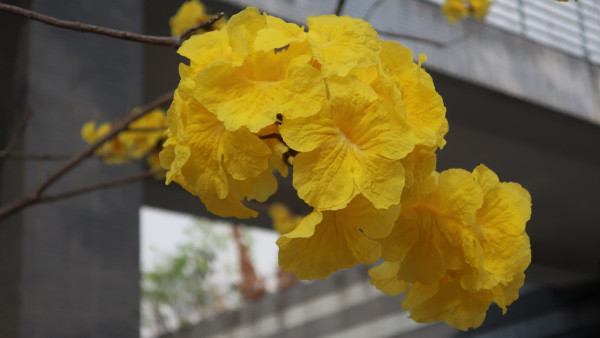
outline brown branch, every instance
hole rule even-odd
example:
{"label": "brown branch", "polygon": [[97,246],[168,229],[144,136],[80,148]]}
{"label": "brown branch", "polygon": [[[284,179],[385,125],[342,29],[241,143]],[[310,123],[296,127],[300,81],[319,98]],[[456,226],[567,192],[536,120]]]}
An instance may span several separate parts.
{"label": "brown branch", "polygon": [[151,177],[160,170],[149,171],[117,179],[94,184],[64,192],[51,195],[35,197],[36,196],[29,196],[17,202],[0,209],[0,219],[7,217],[29,206],[36,204],[46,203],[75,196],[94,191],[129,183]]}
{"label": "brown branch", "polygon": [[274,138],[282,141],[283,144],[283,140],[280,134],[278,133],[270,133],[272,134],[268,134],[259,136],[259,138],[264,140],[265,139],[269,139]]}
{"label": "brown branch", "polygon": [[165,127],[156,127],[152,128],[127,128],[126,132],[139,132],[143,133],[150,132],[158,132],[165,131],[168,129]]}
{"label": "brown branch", "polygon": [[159,172],[163,170],[154,170],[152,171],[148,171],[128,176],[121,178],[98,183],[86,186],[68,191],[51,195],[47,195],[40,198],[36,203],[45,203],[67,198],[83,194],[89,192],[134,182],[152,177]]}
{"label": "brown branch", "polygon": [[445,46],[445,43],[430,39],[411,35],[399,33],[380,30],[376,30],[378,33],[384,35],[396,38],[404,39],[433,45],[441,48]]}
{"label": "brown branch", "polygon": [[98,148],[107,141],[115,137],[118,133],[127,128],[129,124],[145,115],[151,111],[168,103],[173,97],[173,92],[165,94],[151,103],[143,107],[135,114],[129,116],[113,127],[113,129],[90,145],[87,149],[73,157],[70,161],[60,168],[38,187],[34,193],[36,196],[40,196],[44,190],[78,164],[84,159],[92,154]]}
{"label": "brown branch", "polygon": [[442,42],[431,39],[400,33],[377,30],[378,34],[386,35],[392,37],[409,40],[432,45],[439,48],[444,48],[448,47],[465,39],[469,37],[475,33],[483,27],[484,23],[485,22],[481,21],[471,27],[467,32],[458,37],[445,42]]}
{"label": "brown branch", "polygon": [[187,30],[181,35],[172,37],[154,36],[141,34],[124,31],[73,21],[64,20],[19,7],[2,3],[0,3],[0,11],[18,15],[50,25],[81,32],[97,34],[125,40],[165,46],[169,46],[175,48],[179,48],[183,42],[187,39],[192,32],[198,29],[205,28],[211,25],[226,14],[220,13],[214,17]]}
{"label": "brown branch", "polygon": [[4,150],[0,151],[0,158],[4,157],[8,157],[7,156],[14,146],[19,138],[23,133],[30,118],[32,114],[31,111],[27,111],[27,112],[23,121],[8,143]]}
{"label": "brown branch", "polygon": [[153,110],[168,103],[173,97],[173,91],[165,94],[151,103],[143,107],[135,114],[131,115],[114,126],[112,130],[93,143],[86,149],[80,153],[75,155],[66,163],[58,169],[39,185],[35,191],[31,195],[4,207],[0,208],[0,219],[1,219],[21,210],[27,206],[35,203],[42,198],[43,192],[51,185],[75,167],[86,158],[91,155],[103,144],[114,137],[120,132],[127,128],[130,123],[143,116]]}
{"label": "brown branch", "polygon": [[24,160],[43,161],[59,161],[66,160],[72,157],[74,154],[35,154],[31,153],[13,152],[8,152],[1,155],[6,159]]}
{"label": "brown branch", "polygon": [[341,14],[345,3],[345,0],[338,0],[338,1],[334,14],[338,16]]}
{"label": "brown branch", "polygon": [[179,40],[179,46],[184,41],[190,37],[194,32],[200,29],[203,29],[211,26],[217,21],[222,18],[225,14],[224,12],[220,12],[208,20],[189,28],[182,33],[178,36]]}
{"label": "brown branch", "polygon": [[245,206],[251,209],[264,212],[268,211],[270,206],[271,206],[271,203],[261,202],[260,202],[253,200],[250,201],[246,200],[242,200],[241,203]]}

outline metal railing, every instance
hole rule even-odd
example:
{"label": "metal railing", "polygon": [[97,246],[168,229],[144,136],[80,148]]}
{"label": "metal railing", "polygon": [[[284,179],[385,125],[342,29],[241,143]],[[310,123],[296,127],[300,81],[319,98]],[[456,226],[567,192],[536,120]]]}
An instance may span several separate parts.
{"label": "metal railing", "polygon": [[[485,20],[487,24],[519,35],[531,40],[560,50],[566,53],[580,57],[596,64],[600,64],[600,0],[583,0],[567,3],[550,0],[495,0]],[[446,0],[423,0],[441,5]]]}

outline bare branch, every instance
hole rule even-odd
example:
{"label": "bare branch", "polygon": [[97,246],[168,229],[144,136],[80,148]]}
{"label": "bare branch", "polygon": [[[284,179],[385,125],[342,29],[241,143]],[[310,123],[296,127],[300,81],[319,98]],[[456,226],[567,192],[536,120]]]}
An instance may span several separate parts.
{"label": "bare branch", "polygon": [[38,199],[37,204],[51,202],[58,200],[76,196],[89,192],[104,189],[111,187],[122,185],[145,179],[152,177],[163,170],[156,170],[152,171],[148,171],[117,179],[111,180],[90,185],[68,191],[51,195],[44,196]]}
{"label": "bare branch", "polygon": [[469,30],[462,35],[458,37],[445,42],[442,42],[431,39],[400,33],[377,30],[379,34],[397,38],[415,41],[417,42],[429,44],[439,48],[445,48],[464,40],[474,34],[480,29],[484,26],[484,22],[482,20],[476,24],[472,26]]}
{"label": "bare branch", "polygon": [[6,159],[24,160],[43,161],[62,161],[71,158],[74,154],[35,154],[31,153],[13,152],[8,152],[1,155]]}
{"label": "bare branch", "polygon": [[112,29],[84,23],[72,21],[63,20],[26,9],[15,6],[0,3],[0,11],[2,11],[14,14],[55,26],[81,32],[85,32],[108,36],[125,40],[168,46],[176,48],[179,46],[179,42],[178,37],[167,37],[151,36]]}
{"label": "bare branch", "polygon": [[46,189],[53,183],[69,171],[87,157],[94,153],[94,151],[107,141],[115,137],[120,132],[127,128],[129,124],[145,115],[151,111],[168,103],[173,97],[173,92],[165,94],[151,103],[143,107],[135,114],[129,116],[113,127],[113,129],[90,145],[86,150],[76,155],[67,163],[56,171],[37,188],[34,195],[39,197],[43,192]]}
{"label": "bare branch", "polygon": [[345,0],[338,0],[338,1],[334,14],[339,16],[342,13],[345,2]]}
{"label": "bare branch", "polygon": [[431,39],[419,37],[411,35],[393,32],[390,32],[381,30],[377,30],[378,34],[385,35],[391,37],[403,39],[410,40],[423,43],[430,44],[437,47],[443,47],[446,45],[442,42],[436,41]]}
{"label": "bare branch", "polygon": [[160,132],[165,131],[168,129],[165,127],[155,127],[153,128],[127,128],[126,131],[129,132],[138,132],[143,133],[156,132]]}
{"label": "bare branch", "polygon": [[31,111],[27,111],[27,112],[24,119],[22,123],[15,133],[13,135],[4,150],[0,151],[0,158],[5,157],[7,157],[7,155],[12,149],[21,135],[22,135],[26,127],[28,121],[31,117],[32,114]]}
{"label": "bare branch", "polygon": [[241,203],[245,206],[251,209],[259,211],[264,212],[268,211],[270,206],[271,206],[271,203],[260,202],[253,200],[250,201],[246,200],[242,200]]}
{"label": "bare branch", "polygon": [[97,34],[125,40],[133,41],[157,45],[167,46],[175,48],[179,48],[184,41],[196,30],[208,27],[225,15],[225,13],[221,12],[210,19],[195,26],[187,30],[179,36],[170,37],[146,35],[113,29],[80,22],[64,20],[19,7],[2,3],[0,3],[0,11],[18,15],[47,24],[80,32]]}
{"label": "bare branch", "polygon": [[116,125],[106,134],[93,143],[86,149],[80,153],[75,155],[66,163],[59,168],[37,187],[37,188],[31,195],[4,207],[0,208],[0,219],[4,218],[12,214],[21,210],[27,206],[37,203],[42,197],[43,192],[51,185],[75,167],[86,158],[94,153],[94,151],[107,141],[115,137],[120,132],[126,129],[129,124],[153,110],[170,102],[173,97],[173,92],[168,92],[151,103],[143,107],[135,114],[129,116],[121,121]]}
{"label": "bare branch", "polygon": [[190,37],[195,31],[209,27],[224,16],[225,16],[225,12],[220,12],[208,20],[201,23],[186,30],[178,36],[179,40],[179,46],[184,41]]}
{"label": "bare branch", "polygon": [[30,196],[4,207],[0,211],[0,219],[7,217],[29,206],[36,204],[46,203],[75,196],[94,191],[125,184],[149,178],[153,176],[161,170],[156,170],[154,171],[149,171],[113,180],[102,182],[60,193],[44,196]]}

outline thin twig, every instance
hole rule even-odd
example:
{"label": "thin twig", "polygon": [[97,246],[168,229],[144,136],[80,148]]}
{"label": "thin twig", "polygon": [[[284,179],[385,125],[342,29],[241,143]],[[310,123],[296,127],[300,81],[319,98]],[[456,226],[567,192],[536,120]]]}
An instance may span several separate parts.
{"label": "thin twig", "polygon": [[148,171],[121,178],[93,184],[79,188],[64,192],[45,196],[41,197],[36,203],[45,203],[67,198],[83,194],[89,192],[134,182],[137,181],[152,177],[163,170],[151,170],[153,171]]}
{"label": "thin twig", "polygon": [[338,0],[338,2],[334,13],[338,16],[342,13],[345,2],[345,0]]}
{"label": "thin twig", "polygon": [[43,161],[62,161],[71,158],[74,154],[35,154],[31,153],[13,152],[9,152],[5,153],[1,156],[7,159],[24,160]]}
{"label": "thin twig", "polygon": [[469,37],[474,34],[478,31],[484,26],[485,22],[483,20],[479,21],[474,25],[466,32],[462,35],[449,41],[445,43],[444,42],[444,47],[452,45],[461,41]]}
{"label": "thin twig", "polygon": [[271,206],[271,203],[262,202],[258,202],[253,200],[250,201],[246,200],[242,200],[241,203],[245,206],[251,209],[259,211],[268,211],[270,206]]}
{"label": "thin twig", "polygon": [[139,132],[143,133],[154,132],[160,132],[165,131],[168,129],[165,127],[155,127],[153,128],[127,128],[126,131],[129,132]]}
{"label": "thin twig", "polygon": [[482,21],[481,21],[471,27],[467,32],[458,37],[445,42],[442,42],[431,39],[400,33],[377,30],[379,34],[402,39],[410,40],[423,43],[429,44],[439,48],[445,48],[457,43],[469,37],[474,34],[486,24]]}
{"label": "thin twig", "polygon": [[391,32],[380,30],[376,30],[379,34],[402,39],[410,40],[418,42],[430,44],[440,48],[445,47],[445,43],[430,39],[411,35],[393,32]]}
{"label": "thin twig", "polygon": [[64,20],[19,7],[2,3],[0,3],[0,11],[6,12],[18,15],[47,24],[63,28],[86,33],[92,33],[120,39],[164,46],[169,46],[175,48],[179,48],[183,42],[187,39],[192,32],[198,29],[205,28],[211,25],[226,14],[222,12],[202,23],[187,30],[179,36],[170,37],[146,35],[113,29],[80,22]]}
{"label": "thin twig", "polygon": [[176,48],[178,47],[178,37],[166,37],[152,36],[128,32],[79,22],[63,20],[26,9],[6,4],[0,4],[0,11],[16,14],[25,17],[51,25],[81,32],[86,32],[98,34],[117,38],[127,40],[166,46],[170,46]]}
{"label": "thin twig", "polygon": [[22,135],[26,127],[27,123],[30,118],[32,114],[31,111],[27,111],[27,112],[23,121],[17,130],[13,135],[4,150],[0,151],[0,158],[3,157],[7,157],[7,155],[12,149],[21,135]]}
{"label": "thin twig", "polygon": [[112,130],[100,138],[93,143],[84,151],[75,156],[67,163],[62,167],[60,168],[38,187],[34,194],[38,196],[53,183],[69,171],[84,159],[92,154],[98,148],[107,141],[113,138],[120,132],[127,128],[129,124],[145,115],[151,111],[168,103],[173,97],[173,92],[165,94],[151,103],[143,107],[135,114],[129,116],[111,129]]}
{"label": "thin twig", "polygon": [[37,187],[37,188],[32,194],[4,207],[0,208],[0,220],[12,214],[17,212],[30,205],[37,203],[42,197],[43,192],[51,185],[75,167],[86,158],[94,153],[94,151],[107,141],[113,138],[120,132],[127,128],[130,123],[143,116],[153,110],[168,103],[173,97],[173,91],[165,94],[151,103],[143,107],[135,114],[131,115],[114,126],[112,130],[93,143],[86,149],[80,153],[75,155],[66,163],[59,168]]}
{"label": "thin twig", "polygon": [[189,28],[179,35],[179,43],[181,46],[181,43],[191,36],[194,32],[200,29],[203,29],[211,26],[217,21],[222,18],[225,14],[224,12],[220,12],[208,20],[201,23],[190,28]]}

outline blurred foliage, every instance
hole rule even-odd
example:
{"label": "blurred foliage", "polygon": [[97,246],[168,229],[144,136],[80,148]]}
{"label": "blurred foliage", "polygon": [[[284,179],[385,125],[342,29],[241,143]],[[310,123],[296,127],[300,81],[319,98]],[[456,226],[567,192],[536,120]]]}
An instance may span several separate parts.
{"label": "blurred foliage", "polygon": [[[218,312],[223,309],[223,300],[215,282],[210,279],[215,270],[217,252],[222,251],[232,239],[228,233],[217,233],[208,220],[197,220],[185,229],[187,241],[177,247],[175,252],[166,256],[149,271],[142,272],[142,303],[143,327],[159,335],[190,326],[205,316]],[[230,286],[228,290],[235,290]]]}

